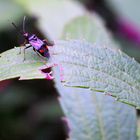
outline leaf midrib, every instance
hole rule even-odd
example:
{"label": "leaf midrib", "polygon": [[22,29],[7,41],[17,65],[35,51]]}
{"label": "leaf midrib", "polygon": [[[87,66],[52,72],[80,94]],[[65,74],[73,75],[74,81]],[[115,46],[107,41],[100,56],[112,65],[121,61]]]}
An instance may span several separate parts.
{"label": "leaf midrib", "polygon": [[[138,94],[139,90],[140,89],[136,89],[138,88],[136,87],[133,85],[132,85],[125,81],[116,77],[114,77],[111,75],[103,71],[97,69],[93,69],[101,73],[103,73],[113,78],[113,79],[117,79],[117,80],[122,82],[123,83],[127,84],[128,86],[128,87],[132,88],[133,87],[137,92]],[[84,67],[86,68],[87,66],[86,65],[82,65],[74,63],[70,63],[69,61],[62,61],[62,62],[67,64],[67,65],[71,64],[72,66],[73,64]],[[114,85],[112,86],[117,87],[119,86],[114,86]],[[91,81],[91,80],[92,79],[88,80]],[[128,92],[127,89],[126,91]],[[101,80],[101,82],[102,82],[102,81]]]}

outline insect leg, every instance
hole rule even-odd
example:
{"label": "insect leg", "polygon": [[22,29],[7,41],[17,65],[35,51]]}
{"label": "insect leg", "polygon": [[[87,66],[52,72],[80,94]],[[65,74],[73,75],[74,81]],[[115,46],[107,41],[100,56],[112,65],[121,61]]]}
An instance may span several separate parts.
{"label": "insect leg", "polygon": [[[20,45],[25,46],[26,46],[27,42],[27,41],[26,39],[23,44]],[[20,49],[19,54],[21,54],[21,50],[22,50],[20,46]]]}
{"label": "insect leg", "polygon": [[26,46],[24,49],[24,62],[25,60],[25,50],[33,46],[29,44],[29,46]]}
{"label": "insect leg", "polygon": [[54,44],[54,42],[53,41],[49,41],[45,39],[42,41],[48,46],[53,46]]}

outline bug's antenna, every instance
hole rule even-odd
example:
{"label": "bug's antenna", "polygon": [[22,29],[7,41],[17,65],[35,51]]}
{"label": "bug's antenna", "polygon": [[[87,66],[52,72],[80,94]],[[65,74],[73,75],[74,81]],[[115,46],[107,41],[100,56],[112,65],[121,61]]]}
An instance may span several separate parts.
{"label": "bug's antenna", "polygon": [[23,34],[16,25],[16,24],[12,22],[12,24],[18,32],[22,35],[23,35]]}
{"label": "bug's antenna", "polygon": [[26,16],[24,16],[23,21],[23,33],[25,33],[25,24]]}

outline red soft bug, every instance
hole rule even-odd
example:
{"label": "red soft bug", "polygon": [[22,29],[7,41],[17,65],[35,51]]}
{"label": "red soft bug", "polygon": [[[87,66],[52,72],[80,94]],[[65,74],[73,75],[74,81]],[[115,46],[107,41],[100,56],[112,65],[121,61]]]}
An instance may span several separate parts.
{"label": "red soft bug", "polygon": [[[17,26],[12,22],[13,25],[25,39],[24,45],[26,45],[24,49],[24,61],[25,59],[25,49],[32,47],[34,48],[32,49],[40,55],[44,57],[49,58],[50,56],[48,48],[50,46],[51,46],[55,45],[50,43],[46,40],[42,40],[38,38],[35,34],[29,34],[29,33],[25,31],[25,21],[26,17],[24,15],[23,24],[23,31],[19,30]],[[48,73],[46,73],[46,78],[49,79],[53,79],[52,75],[51,77],[52,72],[52,71]],[[28,47],[27,45],[28,43]]]}
{"label": "red soft bug", "polygon": [[[42,40],[39,38],[34,34],[29,34],[29,33],[25,31],[25,21],[26,17],[24,15],[23,24],[23,31],[19,31],[25,39],[25,43],[23,44],[27,45],[25,44],[30,44],[24,48],[24,52],[25,50],[26,49],[32,47],[33,47],[34,52],[35,51],[42,56],[45,57],[49,58],[50,55],[49,54],[48,46],[52,46],[55,44],[50,43],[46,40]],[[18,30],[18,28],[12,21],[13,26]],[[25,60],[25,57],[24,58]]]}

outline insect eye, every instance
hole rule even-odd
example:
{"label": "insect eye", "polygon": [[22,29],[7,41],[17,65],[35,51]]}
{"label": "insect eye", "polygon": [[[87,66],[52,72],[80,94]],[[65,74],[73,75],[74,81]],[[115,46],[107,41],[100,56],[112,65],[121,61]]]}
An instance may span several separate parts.
{"label": "insect eye", "polygon": [[38,38],[35,36],[32,38],[36,40]]}

